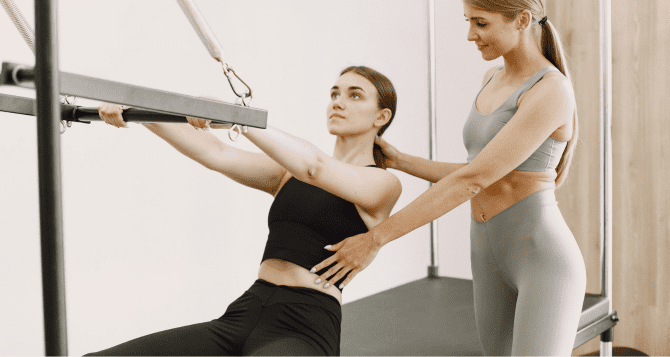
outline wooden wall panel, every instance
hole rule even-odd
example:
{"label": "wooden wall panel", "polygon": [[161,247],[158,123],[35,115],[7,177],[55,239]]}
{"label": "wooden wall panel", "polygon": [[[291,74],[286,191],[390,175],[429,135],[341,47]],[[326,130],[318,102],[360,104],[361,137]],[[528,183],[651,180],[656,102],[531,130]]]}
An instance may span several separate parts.
{"label": "wooden wall panel", "polygon": [[[670,50],[670,22],[664,18],[670,13],[670,0],[613,0],[613,39],[613,306],[622,319],[615,329],[615,345],[635,348],[651,355],[670,355],[670,188],[667,183],[670,176]],[[587,292],[599,293],[599,177],[599,109],[598,90],[599,82],[598,1],[561,0],[547,2],[547,14],[562,36],[572,74],[580,117],[580,139],[569,180],[557,193],[560,208],[579,244],[587,266]],[[599,350],[599,337],[573,351],[573,356]]]}

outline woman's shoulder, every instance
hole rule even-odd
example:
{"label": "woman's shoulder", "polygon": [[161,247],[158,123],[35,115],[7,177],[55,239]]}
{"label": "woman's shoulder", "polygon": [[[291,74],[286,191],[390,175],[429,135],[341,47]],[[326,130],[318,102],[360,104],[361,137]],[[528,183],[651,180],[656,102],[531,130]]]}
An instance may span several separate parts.
{"label": "woman's shoulder", "polygon": [[496,66],[492,67],[488,70],[485,73],[482,82],[482,86],[484,86],[488,80],[492,77],[496,70],[500,68],[500,66]]}
{"label": "woman's shoulder", "polygon": [[571,80],[564,75],[564,74],[557,69],[547,72],[538,83],[543,85],[539,87],[545,89],[547,95],[559,95],[563,94],[569,97],[574,97],[574,91]]}
{"label": "woman's shoulder", "polygon": [[530,101],[539,105],[545,105],[541,103],[554,102],[559,98],[566,100],[566,104],[570,107],[575,106],[575,95],[571,80],[558,70],[552,70],[543,75],[541,79],[519,98],[518,105],[519,107],[529,97],[534,97],[535,100]]}

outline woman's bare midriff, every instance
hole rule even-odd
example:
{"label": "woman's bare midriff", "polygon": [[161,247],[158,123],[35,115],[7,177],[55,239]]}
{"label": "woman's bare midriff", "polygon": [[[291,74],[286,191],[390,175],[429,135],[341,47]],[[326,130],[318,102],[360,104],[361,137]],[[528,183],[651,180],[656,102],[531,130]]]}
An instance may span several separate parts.
{"label": "woman's bare midriff", "polygon": [[283,285],[310,288],[335,297],[342,305],[342,295],[340,290],[336,287],[332,285],[327,288],[323,288],[324,282],[315,285],[314,281],[318,278],[318,275],[310,273],[307,269],[290,262],[278,259],[267,259],[261,263],[258,275],[258,278],[277,285]]}
{"label": "woman's bare midriff", "polygon": [[471,199],[471,214],[473,219],[478,222],[485,223],[496,215],[533,193],[543,190],[555,188],[556,171],[524,171],[514,170],[500,180],[485,189]]}

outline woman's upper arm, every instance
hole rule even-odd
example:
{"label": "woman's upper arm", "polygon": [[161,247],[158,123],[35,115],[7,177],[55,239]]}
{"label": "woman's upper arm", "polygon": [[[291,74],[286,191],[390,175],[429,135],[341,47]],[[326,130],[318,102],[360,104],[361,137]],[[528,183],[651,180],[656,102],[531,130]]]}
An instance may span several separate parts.
{"label": "woman's upper arm", "polygon": [[213,157],[209,161],[208,168],[221,173],[235,181],[246,186],[260,190],[268,193],[274,196],[278,189],[282,178],[286,174],[287,170],[264,153],[257,153],[239,149],[231,146],[225,145],[218,150],[214,150],[210,153]]}
{"label": "woman's upper arm", "polygon": [[353,203],[370,214],[374,214],[381,211],[386,211],[390,212],[400,196],[402,189],[399,179],[390,172],[374,167],[362,167],[346,164],[325,155],[321,159],[316,172],[307,182],[346,200]]}
{"label": "woman's upper arm", "polygon": [[482,189],[496,182],[527,160],[553,132],[573,118],[575,107],[574,94],[569,80],[557,73],[553,74],[549,73],[526,93],[516,113],[484,148],[475,159],[464,168],[462,173],[475,180]]}

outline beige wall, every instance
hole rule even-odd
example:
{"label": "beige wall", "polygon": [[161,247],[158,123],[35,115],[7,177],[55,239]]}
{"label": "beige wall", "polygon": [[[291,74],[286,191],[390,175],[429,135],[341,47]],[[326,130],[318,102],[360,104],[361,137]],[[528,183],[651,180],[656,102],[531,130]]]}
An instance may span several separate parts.
{"label": "beige wall", "polygon": [[[613,41],[613,253],[613,306],[622,320],[615,329],[615,346],[633,347],[651,355],[670,355],[670,262],[669,256],[670,219],[670,190],[665,183],[670,175],[670,102],[668,98],[670,83],[670,70],[666,62],[670,55],[670,23],[664,18],[670,11],[670,0],[615,0],[612,7]],[[577,0],[548,1],[548,16],[561,33],[570,64],[578,103],[581,137],[568,183],[558,193],[559,206],[578,241],[586,262],[588,278],[587,292],[599,293],[599,112],[599,79],[598,2]],[[599,337],[573,351],[575,356],[599,349]]]}

